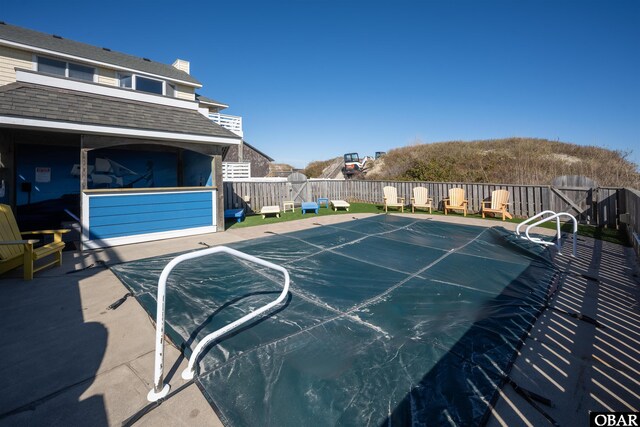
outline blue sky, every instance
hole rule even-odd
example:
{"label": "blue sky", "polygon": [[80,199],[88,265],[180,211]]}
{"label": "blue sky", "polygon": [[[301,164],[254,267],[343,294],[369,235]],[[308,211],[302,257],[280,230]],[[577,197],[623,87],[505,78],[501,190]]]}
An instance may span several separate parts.
{"label": "blue sky", "polygon": [[543,138],[633,152],[630,159],[640,164],[640,1],[299,1],[149,2],[137,1],[95,9],[90,1],[45,2],[2,0],[1,21],[171,64],[177,57],[191,61],[191,73],[203,83],[202,94],[230,105],[225,113],[243,116],[246,140],[278,161],[302,168],[310,161],[329,159],[351,151],[364,155],[421,142],[486,139],[516,136]]}

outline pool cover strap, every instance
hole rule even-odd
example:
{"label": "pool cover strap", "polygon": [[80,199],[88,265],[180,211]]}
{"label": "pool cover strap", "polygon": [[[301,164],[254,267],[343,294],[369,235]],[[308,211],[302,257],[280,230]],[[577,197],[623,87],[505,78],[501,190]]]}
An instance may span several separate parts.
{"label": "pool cover strap", "polygon": [[550,399],[544,397],[530,391],[522,388],[517,385],[514,381],[509,378],[508,382],[517,393],[522,397],[533,407],[542,415],[553,425],[559,427],[559,424],[545,411],[535,402],[539,402],[547,406],[551,407],[552,403]]}
{"label": "pool cover strap", "polygon": [[117,300],[106,308],[109,310],[114,310],[116,309],[126,301],[128,297],[132,296],[134,295],[130,292],[128,292],[121,298]]}

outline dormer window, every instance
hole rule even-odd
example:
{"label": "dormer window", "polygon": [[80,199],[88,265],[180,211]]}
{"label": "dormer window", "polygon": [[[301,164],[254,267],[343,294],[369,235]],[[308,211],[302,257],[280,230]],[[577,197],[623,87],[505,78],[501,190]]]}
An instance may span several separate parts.
{"label": "dormer window", "polygon": [[130,74],[118,73],[119,79],[119,86],[122,88],[133,88],[133,76]]}
{"label": "dormer window", "polygon": [[66,78],[66,62],[42,57],[38,57],[37,66],[38,64],[38,71],[41,72],[58,75],[65,76]]}
{"label": "dormer window", "polygon": [[94,81],[95,69],[87,66],[54,59],[45,57],[37,56],[37,70],[40,72],[78,79],[92,82]]}
{"label": "dormer window", "polygon": [[91,67],[86,66],[72,63],[68,63],[68,77],[74,78],[82,80],[93,81],[94,79],[94,75],[95,69]]}
{"label": "dormer window", "polygon": [[119,86],[123,88],[127,88],[139,91],[155,94],[171,96],[174,96],[173,91],[166,82],[134,74],[126,73],[118,73],[119,81]]}
{"label": "dormer window", "polygon": [[164,82],[159,80],[150,79],[145,77],[135,76],[135,90],[151,93],[164,95],[163,90]]}

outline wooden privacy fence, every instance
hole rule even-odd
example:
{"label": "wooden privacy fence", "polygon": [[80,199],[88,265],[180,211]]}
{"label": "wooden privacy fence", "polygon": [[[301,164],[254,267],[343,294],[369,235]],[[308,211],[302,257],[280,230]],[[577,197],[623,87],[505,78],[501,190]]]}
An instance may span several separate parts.
{"label": "wooden privacy fence", "polygon": [[629,240],[633,246],[636,254],[640,256],[640,191],[625,188],[625,189],[620,190],[620,205],[621,209],[620,222]]}
{"label": "wooden privacy fence", "polygon": [[[470,212],[479,212],[482,200],[490,200],[491,192],[497,189],[504,189],[510,192],[510,205],[508,210],[516,217],[528,217],[545,210],[553,210],[557,212],[570,212],[582,222],[602,226],[617,227],[622,188],[602,187],[591,188],[585,187],[559,187],[539,185],[487,184],[481,183],[354,180],[313,180],[307,181],[307,193],[312,201],[320,197],[350,201],[383,204],[383,186],[394,186],[398,191],[398,197],[405,197],[406,205],[410,204],[413,188],[419,186],[426,187],[438,210],[442,210],[442,200],[448,196],[448,190],[455,187],[464,188]],[[225,181],[224,186],[224,209],[243,207],[249,211],[259,211],[262,206],[273,205],[282,205],[283,200],[291,200],[294,190],[290,182]]]}

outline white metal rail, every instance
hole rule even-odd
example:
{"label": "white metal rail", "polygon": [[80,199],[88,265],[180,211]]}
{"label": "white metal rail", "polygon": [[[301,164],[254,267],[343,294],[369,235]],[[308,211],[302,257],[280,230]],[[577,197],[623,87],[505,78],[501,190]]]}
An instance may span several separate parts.
{"label": "white metal rail", "polygon": [[529,224],[525,230],[525,238],[535,243],[552,246],[554,243],[543,240],[529,235],[529,231],[533,228],[545,222],[556,220],[557,240],[555,244],[556,245],[559,253],[561,253],[561,249],[562,243],[560,217],[569,217],[573,223],[573,249],[572,253],[575,258],[577,254],[577,234],[578,226],[576,218],[571,214],[564,212],[557,213],[553,211],[546,210],[531,217],[519,224],[516,228],[516,235],[520,236],[520,229],[522,226],[531,222],[535,219],[545,215],[550,214],[551,216],[542,219],[532,224]]}
{"label": "white metal rail", "polygon": [[[543,216],[548,214],[553,216],[556,212],[550,210],[546,210],[528,218],[522,222],[518,224],[515,231],[516,235],[520,236],[520,228],[526,224],[530,223],[531,222],[535,219]],[[559,220],[558,218],[558,222],[559,224]],[[545,221],[547,220],[546,218]]]}
{"label": "white metal rail", "polygon": [[154,387],[147,395],[149,401],[154,402],[166,396],[170,389],[170,384],[163,384],[164,340],[166,283],[170,273],[180,262],[221,252],[282,272],[284,276],[284,287],[277,299],[204,337],[196,347],[192,354],[187,367],[182,373],[182,377],[186,379],[192,379],[195,373],[195,364],[200,353],[209,343],[250,320],[269,310],[284,300],[288,292],[290,279],[288,271],[283,267],[225,246],[219,246],[178,256],[168,263],[161,273],[158,283],[156,326],[156,345],[155,354]]}

